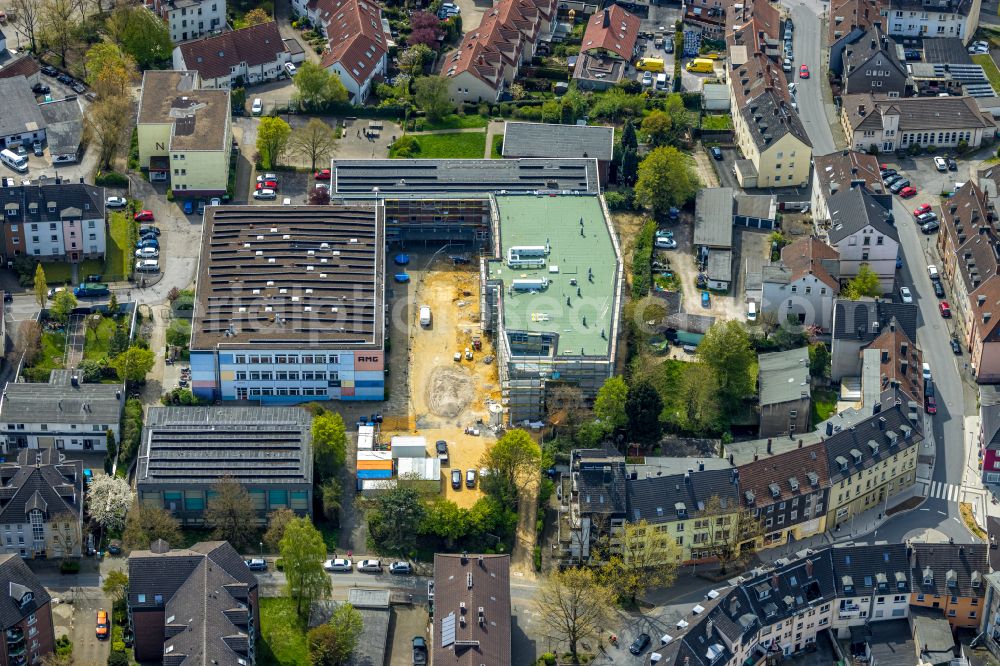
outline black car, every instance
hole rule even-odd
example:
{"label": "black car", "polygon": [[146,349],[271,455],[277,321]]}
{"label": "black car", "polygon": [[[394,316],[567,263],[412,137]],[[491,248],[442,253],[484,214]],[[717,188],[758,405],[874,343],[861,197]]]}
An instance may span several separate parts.
{"label": "black car", "polygon": [[716,146],[717,147],[712,147],[710,151],[713,158],[718,161],[723,161],[723,154],[720,148]]}
{"label": "black car", "polygon": [[85,85],[79,82],[74,82],[70,86],[73,91],[79,94],[85,93],[87,89]]}
{"label": "black car", "polygon": [[51,92],[50,87],[42,83],[37,83],[32,87],[32,91],[37,95],[49,94]]}
{"label": "black car", "polygon": [[462,482],[462,475],[461,470],[457,469],[453,469],[451,473],[451,484],[453,489],[458,490],[461,488]]}
{"label": "black car", "polygon": [[58,70],[50,65],[43,65],[40,69],[42,73],[48,76],[53,77],[59,74]]}
{"label": "black car", "polygon": [[888,168],[881,171],[880,175],[883,180],[893,175],[897,174],[896,169]]}
{"label": "black car", "polygon": [[412,639],[412,662],[414,666],[425,666],[428,662],[428,652],[426,642],[424,638],[419,636]]}
{"label": "black car", "polygon": [[955,355],[962,355],[962,349],[960,343],[953,337],[950,341],[950,345],[952,350]]}
{"label": "black car", "polygon": [[13,297],[12,292],[4,290],[3,294],[3,300],[6,304],[7,303],[13,302]]}
{"label": "black car", "polygon": [[140,235],[152,235],[157,237],[160,236],[161,232],[159,228],[155,226],[148,226],[140,228]]}
{"label": "black car", "polygon": [[883,177],[883,181],[886,186],[890,186],[896,182],[903,179],[902,175],[895,172]]}
{"label": "black car", "polygon": [[948,169],[950,171],[957,171],[958,168],[956,160],[950,157],[946,158]]}
{"label": "black car", "polygon": [[908,179],[904,178],[893,182],[889,189],[893,194],[897,194],[902,191],[903,188],[909,187],[911,183]]}
{"label": "black car", "polygon": [[945,293],[943,287],[940,281],[934,280],[932,283],[935,294],[937,298],[945,298]]}
{"label": "black car", "polygon": [[645,633],[641,633],[630,646],[629,650],[633,655],[637,655],[641,654],[649,647],[651,640],[649,635]]}
{"label": "black car", "polygon": [[69,85],[73,83],[73,78],[67,74],[61,73],[56,77],[59,82]]}
{"label": "black car", "polygon": [[931,234],[939,229],[939,223],[937,220],[928,222],[921,226],[921,231],[925,234]]}

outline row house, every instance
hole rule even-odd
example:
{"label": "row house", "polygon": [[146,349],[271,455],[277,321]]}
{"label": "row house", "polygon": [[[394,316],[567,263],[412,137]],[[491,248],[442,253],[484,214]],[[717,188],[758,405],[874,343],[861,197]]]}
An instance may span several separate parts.
{"label": "row house", "polygon": [[930,380],[924,381],[922,370],[923,356],[920,348],[896,319],[892,318],[875,339],[865,347],[862,352],[862,392],[864,405],[885,404],[898,397],[907,404],[909,411],[916,411],[925,403],[925,396],[932,395],[933,387]]}
{"label": "row house", "polygon": [[844,150],[826,155],[814,157],[813,185],[810,206],[815,224],[820,227],[828,226],[830,219],[829,198],[842,190],[858,187],[863,187],[868,191],[875,194],[883,194],[883,185],[877,156],[854,150]]}
{"label": "row house", "polygon": [[859,36],[856,41],[848,44],[842,53],[842,63],[840,69],[840,75],[842,82],[842,94],[852,94],[867,93],[883,95],[890,99],[905,96],[909,90],[909,76],[906,66],[898,59],[896,43],[882,32],[877,23]]}
{"label": "row house", "polygon": [[846,282],[856,276],[863,265],[867,265],[878,277],[883,293],[891,292],[894,288],[897,256],[899,256],[899,239],[893,216],[890,195],[871,193],[861,185],[841,190],[829,197],[830,225],[828,232],[829,244],[838,251],[840,259],[840,279]]}
{"label": "row house", "polygon": [[954,629],[974,629],[980,626],[986,606],[986,587],[985,576],[990,572],[989,553],[989,544],[984,543],[966,544],[944,543],[913,543],[909,549],[909,554],[912,580],[911,605],[940,611]]}
{"label": "row house", "polygon": [[103,257],[106,250],[107,234],[105,216],[105,188],[82,183],[72,183],[56,178],[52,185],[23,185],[0,188],[0,204],[3,208],[3,255],[8,262],[19,256],[37,257],[41,260],[57,259],[76,262],[86,259]]}
{"label": "row house", "polygon": [[851,637],[851,629],[881,620],[906,618],[908,614],[911,586],[909,561],[905,544],[834,546],[831,551],[835,573],[838,600],[833,618],[833,626],[838,638],[845,639]]}
{"label": "row house", "polygon": [[825,331],[829,331],[832,325],[833,304],[840,292],[840,256],[838,251],[815,237],[801,238],[782,248],[780,262],[763,267],[761,275],[762,295],[761,311],[776,313],[778,322],[785,322],[791,318],[801,325],[816,326]]}
{"label": "row house", "polygon": [[863,353],[893,321],[902,328],[910,340],[915,340],[919,309],[915,303],[908,304],[885,299],[862,298],[855,300],[837,298],[833,311],[833,326],[831,334],[832,380],[839,381],[845,377],[861,377],[863,366]]}
{"label": "row house", "polygon": [[239,87],[241,82],[245,85],[255,85],[274,80],[286,73],[285,64],[304,61],[304,52],[293,52],[281,37],[276,22],[272,21],[178,45],[173,51],[173,69],[180,71],[198,71],[203,88],[224,88]]}
{"label": "row house", "polygon": [[978,443],[980,455],[982,462],[982,482],[995,484],[1000,483],[1000,385],[979,385],[979,420]]}
{"label": "row house", "polygon": [[594,551],[603,543],[609,542],[613,534],[621,529],[626,517],[626,483],[627,475],[624,457],[615,452],[601,449],[579,449],[571,451],[570,474],[560,476],[558,531],[559,557],[567,563],[585,563],[598,554]]}
{"label": "row house", "polygon": [[226,0],[146,0],[146,6],[155,14],[162,18],[167,25],[172,42],[177,43],[197,38],[220,31],[226,27]]}
{"label": "row house", "polygon": [[3,553],[0,557],[0,630],[4,638],[0,642],[0,666],[20,666],[40,663],[44,657],[54,651],[55,643],[54,626],[51,608],[51,596],[32,571],[19,556]]}
{"label": "row house", "polygon": [[842,75],[843,54],[849,44],[854,44],[873,26],[882,26],[883,19],[880,12],[879,0],[833,0],[830,5],[828,26],[829,68],[836,76]]}
{"label": "row house", "polygon": [[556,26],[557,0],[502,0],[484,15],[478,28],[465,34],[459,47],[444,56],[441,75],[448,80],[451,98],[454,103],[487,101],[495,103],[516,79],[521,65],[531,62],[539,43],[550,39]]}

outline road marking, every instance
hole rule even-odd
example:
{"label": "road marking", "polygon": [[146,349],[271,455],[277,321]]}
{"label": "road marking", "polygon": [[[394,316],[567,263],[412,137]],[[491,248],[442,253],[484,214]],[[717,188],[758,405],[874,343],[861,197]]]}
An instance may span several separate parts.
{"label": "road marking", "polygon": [[938,511],[939,514],[945,516],[947,516],[947,513],[942,511]]}
{"label": "road marking", "polygon": [[951,484],[943,482],[933,481],[927,496],[927,497],[945,500],[950,503],[957,503],[959,499],[961,490],[961,486],[955,484]]}

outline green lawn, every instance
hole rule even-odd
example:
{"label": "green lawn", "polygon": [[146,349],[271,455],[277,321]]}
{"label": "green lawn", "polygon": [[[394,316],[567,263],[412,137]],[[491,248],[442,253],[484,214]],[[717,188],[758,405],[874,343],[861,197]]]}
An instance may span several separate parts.
{"label": "green lawn", "polygon": [[1000,71],[989,54],[972,55],[974,63],[981,65],[991,85],[996,92],[1000,93]]}
{"label": "green lawn", "polygon": [[[486,132],[465,132],[438,134],[432,134],[412,135],[417,142],[420,150],[411,157],[420,159],[437,158],[448,158],[452,159],[461,158],[481,159],[485,153],[486,139]],[[391,151],[389,157],[396,157]]]}
{"label": "green lawn", "polygon": [[87,329],[84,350],[84,360],[92,360],[97,361],[107,356],[110,340],[115,330],[115,323],[113,319],[109,318],[102,318],[96,330]]}
{"label": "green lawn", "polygon": [[48,381],[49,372],[54,369],[60,369],[64,367],[66,337],[64,332],[43,332],[41,338],[40,352],[31,367],[26,367],[23,373],[27,381],[40,382]]}
{"label": "green lawn", "polygon": [[814,389],[812,392],[811,421],[811,427],[815,427],[819,423],[831,417],[836,413],[837,397],[836,392],[822,389]]}
{"label": "green lawn", "polygon": [[110,221],[110,235],[107,242],[106,261],[102,279],[113,281],[126,279],[131,268],[131,259],[133,255],[133,251],[128,239],[130,225],[135,224],[126,213],[119,211],[111,214]]}
{"label": "green lawn", "polygon": [[498,134],[493,137],[492,141],[491,152],[491,159],[498,159],[502,158],[501,152],[502,148],[503,140],[503,134]]}
{"label": "green lawn", "polygon": [[42,266],[45,274],[46,282],[49,286],[54,286],[68,284],[71,280],[71,264],[67,262],[42,262]]}
{"label": "green lawn", "polygon": [[489,122],[487,118],[479,115],[468,115],[460,116],[456,114],[452,114],[437,122],[431,122],[425,118],[417,118],[412,121],[413,127],[410,131],[423,131],[453,129],[478,128],[485,128]]}
{"label": "green lawn", "polygon": [[732,123],[730,115],[705,115],[702,119],[702,129],[707,130],[727,130],[732,129]]}
{"label": "green lawn", "polygon": [[295,612],[293,600],[286,598],[261,598],[259,601],[260,607],[261,641],[257,652],[257,665],[262,666],[310,666],[306,635],[301,623]]}

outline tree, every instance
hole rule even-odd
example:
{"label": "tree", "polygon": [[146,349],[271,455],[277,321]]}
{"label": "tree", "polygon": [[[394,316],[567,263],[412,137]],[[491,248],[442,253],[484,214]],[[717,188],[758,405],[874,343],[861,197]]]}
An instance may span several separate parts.
{"label": "tree", "polygon": [[94,45],[85,53],[85,58],[87,73],[86,81],[97,93],[99,97],[118,95],[128,95],[132,84],[138,77],[137,67],[134,58],[122,51],[119,45],[112,42],[104,41]]}
{"label": "tree", "polygon": [[45,273],[41,263],[37,263],[34,279],[34,291],[37,302],[40,308],[44,308],[48,299],[48,287]]}
{"label": "tree", "polygon": [[110,168],[116,154],[125,141],[125,130],[131,123],[132,105],[130,98],[118,95],[101,96],[90,105],[85,120],[85,127],[90,137],[95,140],[99,148],[98,162],[100,168]]}
{"label": "tree", "polygon": [[630,440],[647,445],[651,445],[659,441],[662,431],[662,426],[659,420],[663,407],[661,398],[655,388],[649,380],[641,379],[628,388],[625,406],[625,412],[627,416]]}
{"label": "tree", "polygon": [[15,30],[29,41],[31,50],[35,53],[39,53],[37,40],[41,25],[41,15],[44,9],[43,3],[36,0],[8,0],[7,5],[8,10],[14,15],[13,25]]}
{"label": "tree", "polygon": [[714,368],[703,362],[687,364],[684,370],[679,391],[680,403],[684,410],[679,423],[684,429],[696,433],[714,432],[721,429],[722,412],[718,397],[719,383]]}
{"label": "tree", "polygon": [[339,480],[335,475],[325,481],[320,488],[323,513],[324,518],[333,525],[339,525],[340,512],[342,508],[342,500],[343,490]]}
{"label": "tree", "polygon": [[746,329],[739,321],[731,320],[713,324],[697,348],[698,359],[714,369],[719,386],[719,394],[728,409],[733,409],[755,392],[754,368],[757,360]]}
{"label": "tree", "polygon": [[422,523],[425,509],[418,492],[411,486],[404,483],[392,488],[378,491],[373,496],[360,499],[361,505],[367,509],[367,519],[369,532],[379,551],[407,555],[412,551],[416,543],[416,527]]}
{"label": "tree", "polygon": [[652,210],[657,214],[665,213],[670,207],[681,206],[694,197],[700,186],[698,178],[691,166],[689,157],[672,146],[667,146],[653,149],[638,166],[638,176],[635,187],[635,199],[637,203]]}
{"label": "tree", "polygon": [[112,569],[104,576],[104,580],[102,584],[102,590],[116,605],[124,600],[129,581],[127,574],[123,571],[118,569]]}
{"label": "tree", "polygon": [[[619,601],[628,600],[634,602],[650,588],[669,588],[676,578],[676,574],[683,557],[683,549],[672,534],[659,531],[656,527],[643,520],[635,523],[626,522],[615,537],[616,554],[610,554],[610,550],[606,551],[606,562],[599,571],[598,576],[616,595]],[[611,541],[605,541],[609,547]]]}
{"label": "tree", "polygon": [[580,642],[600,636],[603,631],[604,624],[610,620],[615,596],[610,588],[601,583],[593,570],[584,568],[569,568],[555,571],[543,583],[535,602],[542,624],[557,637],[566,642],[573,657],[573,663],[579,663],[577,656],[577,647]]}
{"label": "tree", "polygon": [[316,206],[324,206],[330,204],[330,194],[328,189],[324,187],[316,186],[309,191],[308,200],[308,204]]}
{"label": "tree", "polygon": [[624,125],[621,142],[621,153],[617,178],[619,184],[625,186],[632,186],[636,181],[639,161],[637,155],[638,143],[633,122],[630,118]]}
{"label": "tree", "polygon": [[179,521],[168,511],[160,507],[147,505],[137,501],[131,508],[126,517],[122,540],[127,550],[141,550],[148,549],[152,543],[159,539],[171,544],[180,544],[183,539]]}
{"label": "tree", "polygon": [[763,524],[761,519],[754,516],[753,510],[730,502],[725,507],[718,496],[713,495],[705,504],[705,508],[699,512],[702,519],[707,521],[707,529],[706,540],[701,543],[705,555],[714,555],[718,558],[721,573],[725,574],[729,563],[740,556],[748,556],[755,550],[757,541],[763,534]]}
{"label": "tree", "polygon": [[296,518],[295,512],[287,508],[282,508],[269,512],[267,519],[268,527],[262,538],[263,543],[267,546],[270,552],[279,552],[282,538],[289,523]]}
{"label": "tree", "polygon": [[97,475],[90,484],[86,494],[89,515],[98,523],[108,530],[118,530],[124,526],[126,514],[134,502],[135,496],[126,479],[110,475]]}
{"label": "tree", "polygon": [[447,79],[435,75],[417,78],[414,83],[414,98],[416,103],[426,114],[428,119],[433,122],[439,121],[445,116],[453,111],[454,105],[450,98],[450,92]]}
{"label": "tree", "polygon": [[23,357],[24,365],[30,365],[37,357],[41,349],[41,339],[42,329],[40,323],[33,319],[27,319],[19,323],[17,336],[10,360],[12,365],[16,367]]}
{"label": "tree", "polygon": [[43,10],[40,14],[42,32],[45,42],[59,54],[60,62],[64,67],[67,65],[66,54],[76,39],[80,25],[78,21],[78,16],[72,0],[46,0],[43,4]]}
{"label": "tree", "polygon": [[153,351],[139,346],[133,345],[110,360],[109,364],[116,372],[121,381],[142,382],[155,363],[155,356]]}
{"label": "tree", "polygon": [[425,65],[432,59],[433,55],[432,48],[426,44],[420,43],[413,44],[402,53],[399,59],[400,69],[408,74],[410,78],[414,78],[421,74]]}
{"label": "tree", "polygon": [[671,142],[677,141],[688,129],[691,125],[691,117],[684,105],[682,96],[678,93],[674,93],[669,95],[664,105],[665,112],[669,117],[671,121],[671,129],[667,139]]}
{"label": "tree", "polygon": [[291,133],[288,146],[291,150],[310,161],[310,169],[314,171],[318,162],[325,162],[334,152],[336,145],[336,136],[332,128],[320,118],[311,118],[305,126],[294,129]]}
{"label": "tree", "polygon": [[83,536],[78,517],[67,511],[53,517],[48,521],[48,526],[53,542],[62,548],[62,558],[67,559],[79,554]]}
{"label": "tree", "polygon": [[270,22],[273,20],[264,9],[258,7],[251,10],[244,15],[244,23],[248,26],[253,26]]}
{"label": "tree", "polygon": [[337,412],[326,412],[313,418],[311,430],[312,438],[314,470],[314,476],[317,482],[321,482],[332,476],[345,465],[347,439],[346,431],[342,417]]}
{"label": "tree", "polygon": [[809,346],[809,356],[810,374],[815,378],[821,380],[827,377],[830,371],[831,359],[831,355],[824,342],[818,342]]}
{"label": "tree", "polygon": [[574,384],[552,382],[546,392],[545,404],[549,422],[555,425],[563,425],[572,431],[588,412],[584,400],[582,390]]}
{"label": "tree", "polygon": [[261,164],[264,169],[275,168],[285,153],[291,133],[291,129],[287,122],[280,118],[267,116],[260,119],[256,144],[257,149],[261,156]]}
{"label": "tree", "polygon": [[108,36],[133,58],[139,70],[155,69],[155,65],[165,62],[171,57],[173,47],[167,25],[159,16],[139,5],[131,5],[122,3],[112,11],[105,24],[105,29]]}
{"label": "tree", "polygon": [[456,541],[466,535],[470,529],[469,514],[468,510],[462,508],[452,501],[439,498],[428,506],[419,529],[421,533],[434,535],[444,540],[448,549],[452,550]]}
{"label": "tree", "polygon": [[673,124],[671,117],[665,112],[658,110],[654,110],[642,121],[641,128],[651,146],[655,147],[663,145],[667,143],[671,135]]}
{"label": "tree", "polygon": [[436,15],[427,12],[419,11],[412,14],[410,19],[412,31],[407,38],[407,43],[411,45],[422,45],[435,50],[440,46],[440,39],[444,33],[441,26],[441,22]]}
{"label": "tree", "polygon": [[533,475],[538,475],[541,456],[540,447],[525,430],[518,429],[509,430],[491,447],[482,455],[480,466],[486,469],[488,473],[482,477],[480,482],[484,491],[511,506],[517,506],[519,490],[526,485]]}
{"label": "tree", "polygon": [[628,422],[625,407],[628,392],[628,388],[623,378],[619,376],[612,376],[604,382],[597,394],[594,405],[594,412],[603,425],[611,432],[625,428]]}
{"label": "tree", "polygon": [[209,496],[204,514],[205,525],[214,529],[213,538],[228,541],[237,548],[247,544],[255,531],[257,522],[257,514],[250,496],[245,487],[231,477],[225,476],[213,488],[213,494]]}
{"label": "tree", "polygon": [[638,149],[638,142],[633,121],[630,119],[625,122],[622,132],[621,145],[622,149],[630,149],[634,151]]}
{"label": "tree", "polygon": [[876,298],[882,295],[882,291],[878,276],[867,263],[860,265],[857,275],[849,281],[845,288],[841,291],[841,296],[850,300],[858,300],[864,297],[869,297]]}
{"label": "tree", "polygon": [[307,614],[313,600],[324,597],[329,594],[331,587],[330,577],[323,569],[323,562],[326,556],[326,547],[321,534],[306,517],[298,517],[288,523],[279,545],[286,581],[286,592],[295,602],[297,615],[301,618]]}
{"label": "tree", "polygon": [[63,324],[66,324],[72,311],[77,305],[77,300],[71,290],[67,288],[57,293],[53,298],[49,310],[54,319]]}
{"label": "tree", "polygon": [[294,77],[293,81],[298,91],[297,96],[300,102],[309,107],[316,107],[331,103],[342,103],[347,101],[348,95],[338,76],[332,74],[318,65],[307,60],[300,65]]}
{"label": "tree", "polygon": [[310,662],[313,666],[341,666],[348,662],[363,629],[363,620],[361,615],[349,602],[338,605],[327,624],[320,625],[310,630],[307,637]]}

